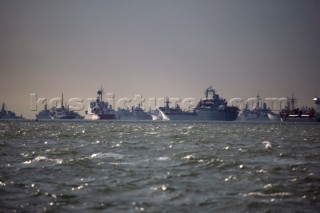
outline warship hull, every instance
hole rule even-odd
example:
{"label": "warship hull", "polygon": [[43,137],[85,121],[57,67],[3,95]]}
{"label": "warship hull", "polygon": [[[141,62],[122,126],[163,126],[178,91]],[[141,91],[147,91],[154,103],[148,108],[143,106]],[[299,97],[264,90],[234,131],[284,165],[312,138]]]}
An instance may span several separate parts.
{"label": "warship hull", "polygon": [[114,114],[98,114],[99,119],[106,120],[116,119],[116,115]]}
{"label": "warship hull", "polygon": [[41,112],[36,115],[36,120],[51,120],[52,119],[49,112]]}
{"label": "warship hull", "polygon": [[125,109],[121,109],[117,111],[117,119],[120,120],[134,121],[141,120],[153,120],[151,115],[139,108],[140,109],[134,109],[131,111]]}
{"label": "warship hull", "polygon": [[[60,109],[55,109],[51,110],[50,115],[51,119],[56,120],[75,119],[83,119],[83,116],[82,116],[76,112],[70,110],[65,108],[58,108]],[[39,120],[38,116],[37,117]],[[45,118],[46,120],[46,115]]]}
{"label": "warship hull", "polygon": [[284,122],[319,122],[320,120],[320,118],[316,117],[312,117],[308,115],[290,115],[286,117],[281,117],[281,121]]}
{"label": "warship hull", "polygon": [[165,115],[167,119],[162,119],[165,120],[172,120],[176,121],[183,120],[199,120],[199,119],[198,115],[190,115],[184,114],[186,115],[180,114],[167,114]]}
{"label": "warship hull", "polygon": [[118,115],[118,120],[136,121],[139,120],[153,120],[151,115],[125,115],[122,114]]}
{"label": "warship hull", "polygon": [[238,115],[238,109],[236,108],[228,107],[227,110],[210,110],[212,109],[206,110],[199,110],[198,113],[198,120],[203,120],[222,121],[233,121],[237,119]]}
{"label": "warship hull", "polygon": [[204,109],[200,109],[202,110],[198,110],[197,113],[191,114],[172,114],[164,113],[169,120],[195,120],[214,121],[232,121],[236,120],[238,115],[238,111],[237,109],[219,110],[218,109],[214,110],[210,109],[206,110]]}
{"label": "warship hull", "polygon": [[65,120],[66,119],[74,119],[77,117],[73,115],[67,115],[59,116],[53,115],[55,116],[50,117],[55,120],[61,119]]}

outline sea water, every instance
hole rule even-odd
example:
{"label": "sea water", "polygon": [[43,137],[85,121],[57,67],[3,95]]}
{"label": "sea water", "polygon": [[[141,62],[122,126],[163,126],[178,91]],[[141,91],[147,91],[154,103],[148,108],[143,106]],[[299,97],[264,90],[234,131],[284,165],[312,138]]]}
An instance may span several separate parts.
{"label": "sea water", "polygon": [[24,121],[2,121],[0,125],[0,212],[214,212],[320,212],[320,125],[316,123],[227,122],[137,122],[105,121],[86,122],[82,121],[43,122]]}

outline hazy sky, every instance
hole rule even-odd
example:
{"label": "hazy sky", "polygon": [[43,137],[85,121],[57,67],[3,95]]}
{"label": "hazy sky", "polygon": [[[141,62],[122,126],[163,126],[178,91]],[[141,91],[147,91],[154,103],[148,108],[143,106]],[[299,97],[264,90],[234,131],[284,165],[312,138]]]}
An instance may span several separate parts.
{"label": "hazy sky", "polygon": [[298,99],[300,105],[311,105],[313,96],[320,94],[320,0],[314,0],[93,0],[0,0],[0,102],[4,101],[10,109],[29,118],[34,118],[34,112],[30,111],[30,93],[36,92],[39,97],[51,98],[60,97],[62,91],[66,98],[75,97],[87,98],[96,96],[96,91],[102,84],[106,92],[112,92],[118,97],[132,97],[136,94],[142,94],[145,98],[178,97],[186,97],[201,98],[206,87],[212,84],[220,95],[228,100],[234,97],[246,98],[255,96],[259,90],[261,97],[287,97],[293,92]]}

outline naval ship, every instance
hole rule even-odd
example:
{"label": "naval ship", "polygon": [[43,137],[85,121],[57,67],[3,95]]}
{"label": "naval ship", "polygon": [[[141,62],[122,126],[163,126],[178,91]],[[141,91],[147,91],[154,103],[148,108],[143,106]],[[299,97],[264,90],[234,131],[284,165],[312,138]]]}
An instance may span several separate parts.
{"label": "naval ship", "polygon": [[[69,109],[69,106],[65,107],[64,104],[63,93],[62,95],[61,102],[61,106],[59,107],[52,107],[50,110],[49,115],[51,118],[52,119],[83,119],[83,116],[79,115],[78,113],[74,111]],[[45,104],[45,108],[44,110],[45,112],[39,112],[44,114],[46,113],[47,109]],[[41,119],[38,113],[37,119],[38,117]]]}
{"label": "naval ship", "polygon": [[281,121],[290,122],[320,122],[320,98],[315,98],[313,99],[315,107],[307,108],[301,108],[296,107],[296,103],[297,99],[295,98],[293,94],[292,93],[292,97],[287,99],[287,104],[284,109],[281,110],[279,116],[280,114],[280,117]]}
{"label": "naval ship", "polygon": [[64,104],[63,97],[63,93],[62,95],[61,102],[61,106],[59,107],[53,107],[50,109],[48,109],[47,102],[44,106],[44,109],[40,111],[40,112],[36,114],[36,120],[46,120],[65,119],[83,119],[83,115],[82,117],[80,114],[69,109],[69,107],[65,107]]}
{"label": "naval ship", "polygon": [[140,104],[137,106],[135,106],[130,109],[132,110],[126,109],[118,109],[117,112],[117,119],[122,120],[130,120],[134,121],[139,120],[152,120],[152,115],[146,112],[142,109]]}
{"label": "naval ship", "polygon": [[271,115],[273,114],[271,110],[267,108],[267,104],[265,103],[262,104],[262,108],[260,105],[260,101],[261,101],[259,93],[256,97],[255,105],[251,110],[248,106],[248,103],[245,104],[245,107],[239,115],[239,119],[241,120],[248,121],[264,121],[273,120],[275,119],[270,119],[269,115]]}
{"label": "naval ship", "polygon": [[239,109],[236,107],[227,105],[227,101],[219,96],[211,86],[205,90],[205,98],[201,99],[195,109],[189,112],[181,110],[179,106],[172,108],[169,107],[167,102],[165,107],[160,107],[159,110],[162,114],[170,120],[197,120],[220,121],[232,121],[236,120],[239,112]]}
{"label": "naval ship", "polygon": [[4,102],[3,102],[0,113],[0,119],[23,119],[23,117],[21,116],[17,116],[14,112],[10,111],[8,111],[6,110],[6,106]]}
{"label": "naval ship", "polygon": [[171,107],[169,106],[170,104],[169,98],[167,96],[164,107],[159,107],[159,110],[155,112],[158,114],[155,116],[163,118],[161,119],[164,120],[196,120],[198,114],[194,109],[190,112],[182,110],[180,106],[177,103],[175,107]]}
{"label": "naval ship", "polygon": [[86,114],[84,119],[89,120],[99,120],[103,119],[104,120],[117,119],[117,115],[116,111],[112,109],[112,107],[108,102],[104,101],[103,100],[103,89],[101,86],[101,89],[97,91],[97,98],[93,101],[90,102],[90,105],[88,111],[85,112]]}

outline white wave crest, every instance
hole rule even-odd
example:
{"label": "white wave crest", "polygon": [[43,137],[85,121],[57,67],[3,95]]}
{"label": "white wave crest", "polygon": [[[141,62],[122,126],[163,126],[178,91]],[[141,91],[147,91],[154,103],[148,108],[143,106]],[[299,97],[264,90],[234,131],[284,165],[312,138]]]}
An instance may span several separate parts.
{"label": "white wave crest", "polygon": [[63,160],[61,159],[51,159],[44,156],[39,156],[35,157],[33,160],[29,160],[22,163],[23,164],[30,164],[39,162],[43,161],[48,162],[53,162],[57,164],[62,164],[63,162]]}
{"label": "white wave crest", "polygon": [[103,153],[99,152],[101,153],[94,153],[89,157],[94,158],[109,158],[122,159],[124,156],[120,154],[112,153]]}

